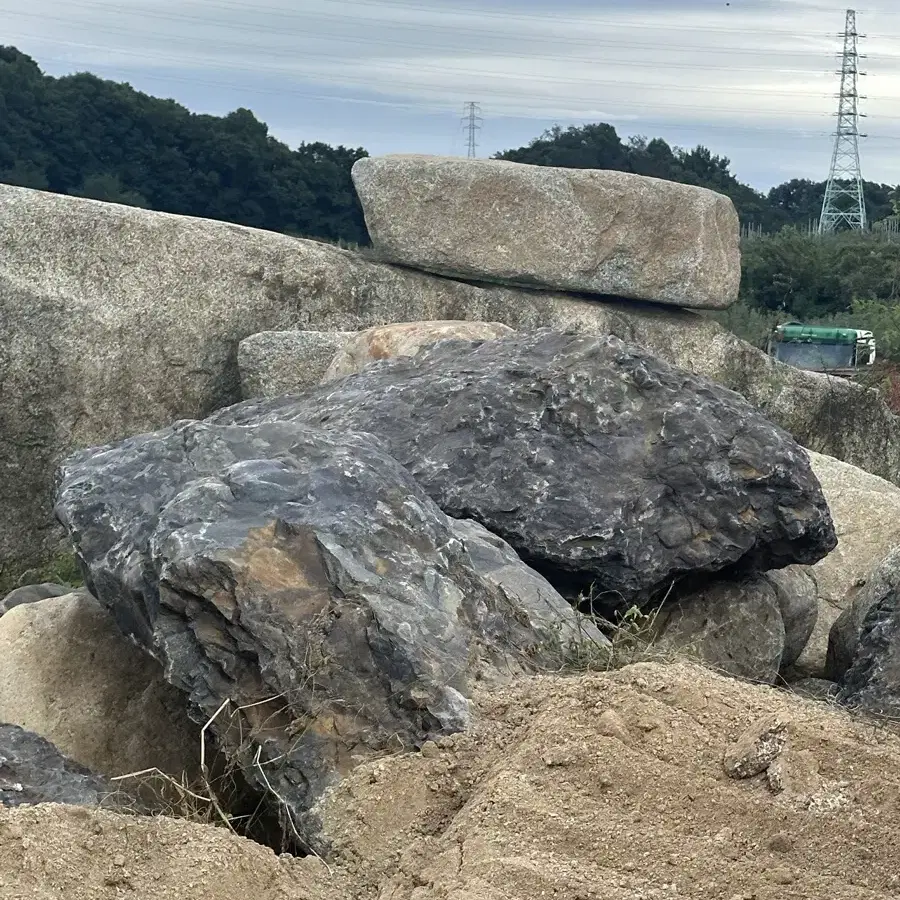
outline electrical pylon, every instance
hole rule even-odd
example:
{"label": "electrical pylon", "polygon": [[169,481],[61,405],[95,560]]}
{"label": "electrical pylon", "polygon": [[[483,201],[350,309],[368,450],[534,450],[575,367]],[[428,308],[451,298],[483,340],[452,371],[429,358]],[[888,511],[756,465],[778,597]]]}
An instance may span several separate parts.
{"label": "electrical pylon", "polygon": [[474,102],[468,102],[465,108],[465,114],[462,120],[467,129],[468,139],[468,149],[467,154],[468,158],[475,158],[477,154],[477,133],[480,128],[483,121],[480,115],[481,109],[479,104]]}
{"label": "electrical pylon", "polygon": [[859,110],[858,77],[866,73],[859,72],[859,61],[862,57],[858,51],[858,34],[856,24],[856,11],[848,8],[843,36],[844,41],[840,74],[841,78],[834,147],[819,225],[819,234],[834,232],[842,223],[855,230],[867,230],[867,220],[859,152],[859,137],[866,137],[859,132]]}

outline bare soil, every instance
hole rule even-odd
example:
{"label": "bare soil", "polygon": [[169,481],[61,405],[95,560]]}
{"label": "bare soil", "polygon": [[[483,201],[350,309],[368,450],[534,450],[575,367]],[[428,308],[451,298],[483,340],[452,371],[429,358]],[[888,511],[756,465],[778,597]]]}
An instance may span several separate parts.
{"label": "bare soil", "polygon": [[[428,744],[420,751],[364,763],[323,801],[320,811],[335,847],[327,869],[319,860],[288,860],[218,829],[169,819],[150,820],[56,807],[0,812],[0,899],[40,900],[128,898],[236,900],[531,900],[626,900],[687,897],[721,900],[869,900],[900,897],[900,738],[890,727],[854,718],[844,711],[769,688],[736,682],[690,664],[638,664],[610,674],[537,678],[477,699],[482,712],[475,732]],[[726,775],[725,756],[732,771],[762,771],[745,779]],[[759,755],[745,766],[731,764],[745,750]]]}

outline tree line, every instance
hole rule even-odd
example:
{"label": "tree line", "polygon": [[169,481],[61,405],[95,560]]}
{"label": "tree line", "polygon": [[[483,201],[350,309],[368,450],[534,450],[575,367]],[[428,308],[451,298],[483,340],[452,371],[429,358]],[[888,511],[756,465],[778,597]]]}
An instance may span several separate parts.
{"label": "tree line", "polygon": [[12,47],[0,47],[0,182],[191,216],[212,218],[270,230],[331,240],[364,243],[368,240],[361,209],[349,176],[353,163],[367,153],[361,148],[333,147],[323,143],[307,143],[294,150],[272,137],[250,110],[239,109],[223,117],[194,114],[172,100],[156,99],[129,86],[84,73],[58,78],[45,75],[34,60]]}

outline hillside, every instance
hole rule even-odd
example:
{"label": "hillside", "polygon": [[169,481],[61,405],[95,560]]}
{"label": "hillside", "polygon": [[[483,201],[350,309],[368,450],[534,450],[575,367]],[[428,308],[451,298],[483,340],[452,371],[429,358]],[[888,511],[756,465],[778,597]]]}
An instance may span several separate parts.
{"label": "hillside", "polygon": [[362,213],[350,180],[351,165],[366,152],[360,148],[333,147],[320,143],[303,144],[295,150],[269,136],[267,126],[245,108],[221,117],[194,114],[174,101],[154,98],[123,85],[84,73],[61,78],[45,76],[35,61],[11,47],[0,48],[0,181],[26,187],[140,206],[172,213],[223,220],[255,227],[336,241],[366,242]]}

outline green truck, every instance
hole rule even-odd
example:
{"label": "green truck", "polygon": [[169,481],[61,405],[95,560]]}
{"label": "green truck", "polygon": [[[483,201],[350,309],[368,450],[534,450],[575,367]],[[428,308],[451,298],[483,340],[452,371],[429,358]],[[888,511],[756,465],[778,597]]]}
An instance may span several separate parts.
{"label": "green truck", "polygon": [[796,322],[786,322],[774,328],[768,340],[768,353],[776,359],[799,368],[850,378],[874,364],[876,351],[874,335],[870,331],[846,327],[811,326]]}

